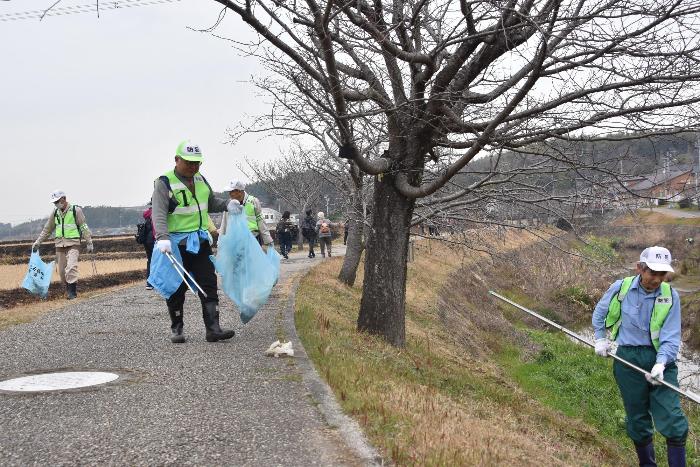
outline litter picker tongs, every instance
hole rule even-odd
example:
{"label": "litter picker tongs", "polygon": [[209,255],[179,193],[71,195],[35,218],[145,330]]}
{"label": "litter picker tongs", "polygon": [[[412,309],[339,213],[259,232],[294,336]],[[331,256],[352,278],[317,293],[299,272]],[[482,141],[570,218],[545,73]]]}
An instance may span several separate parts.
{"label": "litter picker tongs", "polygon": [[[548,319],[521,305],[493,291],[488,291],[489,294],[533,316],[555,328],[563,332],[574,339],[590,347],[595,348],[595,345],[579,335]],[[655,380],[661,384],[694,402],[700,404],[700,396],[689,390],[683,390],[663,380]],[[614,354],[609,354],[609,356],[621,363],[647,376],[651,376],[649,372]]]}
{"label": "litter picker tongs", "polygon": [[171,262],[173,266],[178,273],[186,284],[192,293],[196,295],[197,293],[192,287],[188,281],[187,278],[192,282],[203,296],[207,299],[207,295],[199,285],[178,260],[173,256],[171,252],[165,252],[165,254]]}

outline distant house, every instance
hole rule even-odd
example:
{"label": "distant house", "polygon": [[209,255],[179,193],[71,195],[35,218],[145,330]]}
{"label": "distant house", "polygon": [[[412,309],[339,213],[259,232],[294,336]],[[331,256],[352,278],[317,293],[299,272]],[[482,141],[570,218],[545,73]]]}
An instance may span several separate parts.
{"label": "distant house", "polygon": [[278,211],[270,208],[262,207],[262,214],[268,229],[274,229],[281,218],[281,213]]}
{"label": "distant house", "polygon": [[669,169],[644,176],[644,178],[630,183],[627,187],[635,194],[644,197],[653,199],[653,204],[659,204],[659,200],[676,202],[682,199],[695,196],[696,167],[686,166],[681,166]]}

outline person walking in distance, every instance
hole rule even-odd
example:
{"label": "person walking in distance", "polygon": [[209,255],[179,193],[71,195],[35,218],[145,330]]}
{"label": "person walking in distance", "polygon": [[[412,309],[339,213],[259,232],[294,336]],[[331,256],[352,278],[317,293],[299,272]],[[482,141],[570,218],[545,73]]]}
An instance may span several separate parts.
{"label": "person walking in distance", "polygon": [[316,239],[316,231],[315,229],[316,221],[312,215],[312,209],[307,209],[305,213],[306,214],[302,222],[302,235],[307,241],[309,245],[309,249],[308,258],[315,258],[314,246]]}
{"label": "person walking in distance", "polygon": [[326,218],[324,212],[318,212],[316,225],[315,227],[315,231],[318,237],[322,256],[325,258],[327,250],[328,257],[332,257],[332,227],[336,225]]}
{"label": "person walking in distance", "polygon": [[65,191],[57,190],[51,194],[50,199],[55,206],[39,236],[32,246],[32,250],[37,250],[40,246],[50,235],[54,234],[55,240],[56,260],[61,282],[65,286],[67,299],[75,299],[77,295],[78,267],[81,240],[84,236],[86,243],[86,251],[91,254],[94,250],[90,231],[81,207],[68,203]]}
{"label": "person walking in distance", "polygon": [[284,211],[281,219],[278,223],[276,228],[277,236],[281,254],[285,259],[289,259],[288,256],[292,249],[293,238],[296,238],[298,231],[297,225],[289,220],[291,215],[289,211]]}
{"label": "person walking in distance", "polygon": [[[150,274],[151,260],[155,243],[155,235],[152,220],[152,204],[150,201],[147,208],[142,215],[144,219],[144,247],[147,257],[147,264],[146,277],[148,278]],[[147,279],[146,284],[146,290],[152,290],[153,288]]]}
{"label": "person walking in distance", "polygon": [[[165,298],[171,321],[171,343],[185,343],[183,313],[187,284],[177,276],[174,284],[165,278],[173,278],[171,265],[168,259],[163,260],[162,255],[170,254],[177,259],[181,259],[181,263],[203,290],[206,296],[198,291],[206,334],[206,341],[213,342],[229,339],[235,335],[234,330],[221,330],[219,319],[217,281],[214,267],[209,257],[212,253],[208,232],[208,212],[221,212],[233,201],[217,199],[209,184],[199,171],[203,156],[198,145],[183,140],[175,151],[175,167],[155,180],[152,201],[152,216],[156,239],[149,282]],[[157,258],[159,264],[163,268],[155,268]]]}
{"label": "person walking in distance", "polygon": [[655,428],[666,438],[669,467],[686,466],[686,454],[685,445],[688,434],[688,422],[681,408],[679,394],[658,382],[665,381],[678,387],[678,370],[676,361],[681,339],[681,316],[679,295],[665,280],[668,273],[673,271],[671,253],[664,247],[655,246],[644,249],[636,266],[637,274],[614,282],[596,305],[592,320],[595,336],[595,354],[607,358],[610,347],[607,330],[618,345],[616,355],[648,372],[646,376],[614,360],[613,373],[621,394],[626,414],[626,431],[634,444],[640,466],[656,466],[653,438]]}
{"label": "person walking in distance", "polygon": [[[258,241],[259,245],[273,246],[273,239],[269,232],[262,213],[262,207],[260,201],[255,197],[245,191],[246,185],[242,181],[234,180],[225,185],[224,191],[228,192],[231,200],[236,200],[242,207],[247,219],[248,228]],[[228,219],[228,212],[224,212],[219,230],[219,235],[224,235],[226,231]]]}

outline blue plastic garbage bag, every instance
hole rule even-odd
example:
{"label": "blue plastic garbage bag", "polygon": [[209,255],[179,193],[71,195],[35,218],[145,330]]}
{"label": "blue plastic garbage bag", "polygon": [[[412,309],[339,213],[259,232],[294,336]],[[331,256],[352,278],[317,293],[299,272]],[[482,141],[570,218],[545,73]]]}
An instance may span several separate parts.
{"label": "blue plastic garbage bag", "polygon": [[31,293],[39,296],[43,299],[47,298],[49,288],[54,267],[54,260],[47,264],[43,262],[38,251],[32,251],[29,263],[28,271],[22,283],[22,287],[26,289]]}
{"label": "blue plastic garbage bag", "polygon": [[[168,257],[155,247],[151,260],[150,274],[147,280],[161,296],[167,300],[171,295],[175,293],[182,283],[182,277],[177,270]],[[170,237],[173,256],[178,263],[184,264],[178,246],[183,239],[186,240],[186,250],[194,254],[198,253],[200,246],[200,241],[208,239],[207,232],[200,230],[195,232],[185,233],[171,233]],[[194,284],[190,283],[190,287],[196,290]]]}
{"label": "blue plastic garbage bag", "polygon": [[258,310],[268,299],[272,289],[279,277],[280,263],[280,256],[274,248],[269,248],[266,254],[248,228],[245,215],[241,210],[229,210],[228,223],[225,235],[219,237],[216,257],[210,256],[217,272],[221,275],[223,292],[231,298],[239,309],[242,322],[246,323],[252,319]]}

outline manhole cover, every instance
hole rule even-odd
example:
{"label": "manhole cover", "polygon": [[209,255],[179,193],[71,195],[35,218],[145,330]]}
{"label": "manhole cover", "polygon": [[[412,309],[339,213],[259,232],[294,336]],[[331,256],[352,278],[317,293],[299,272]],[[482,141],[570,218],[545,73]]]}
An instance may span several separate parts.
{"label": "manhole cover", "polygon": [[8,391],[29,392],[52,391],[87,387],[107,383],[118,379],[119,375],[113,373],[103,372],[59,372],[55,373],[46,373],[16,378],[0,382],[0,390]]}

